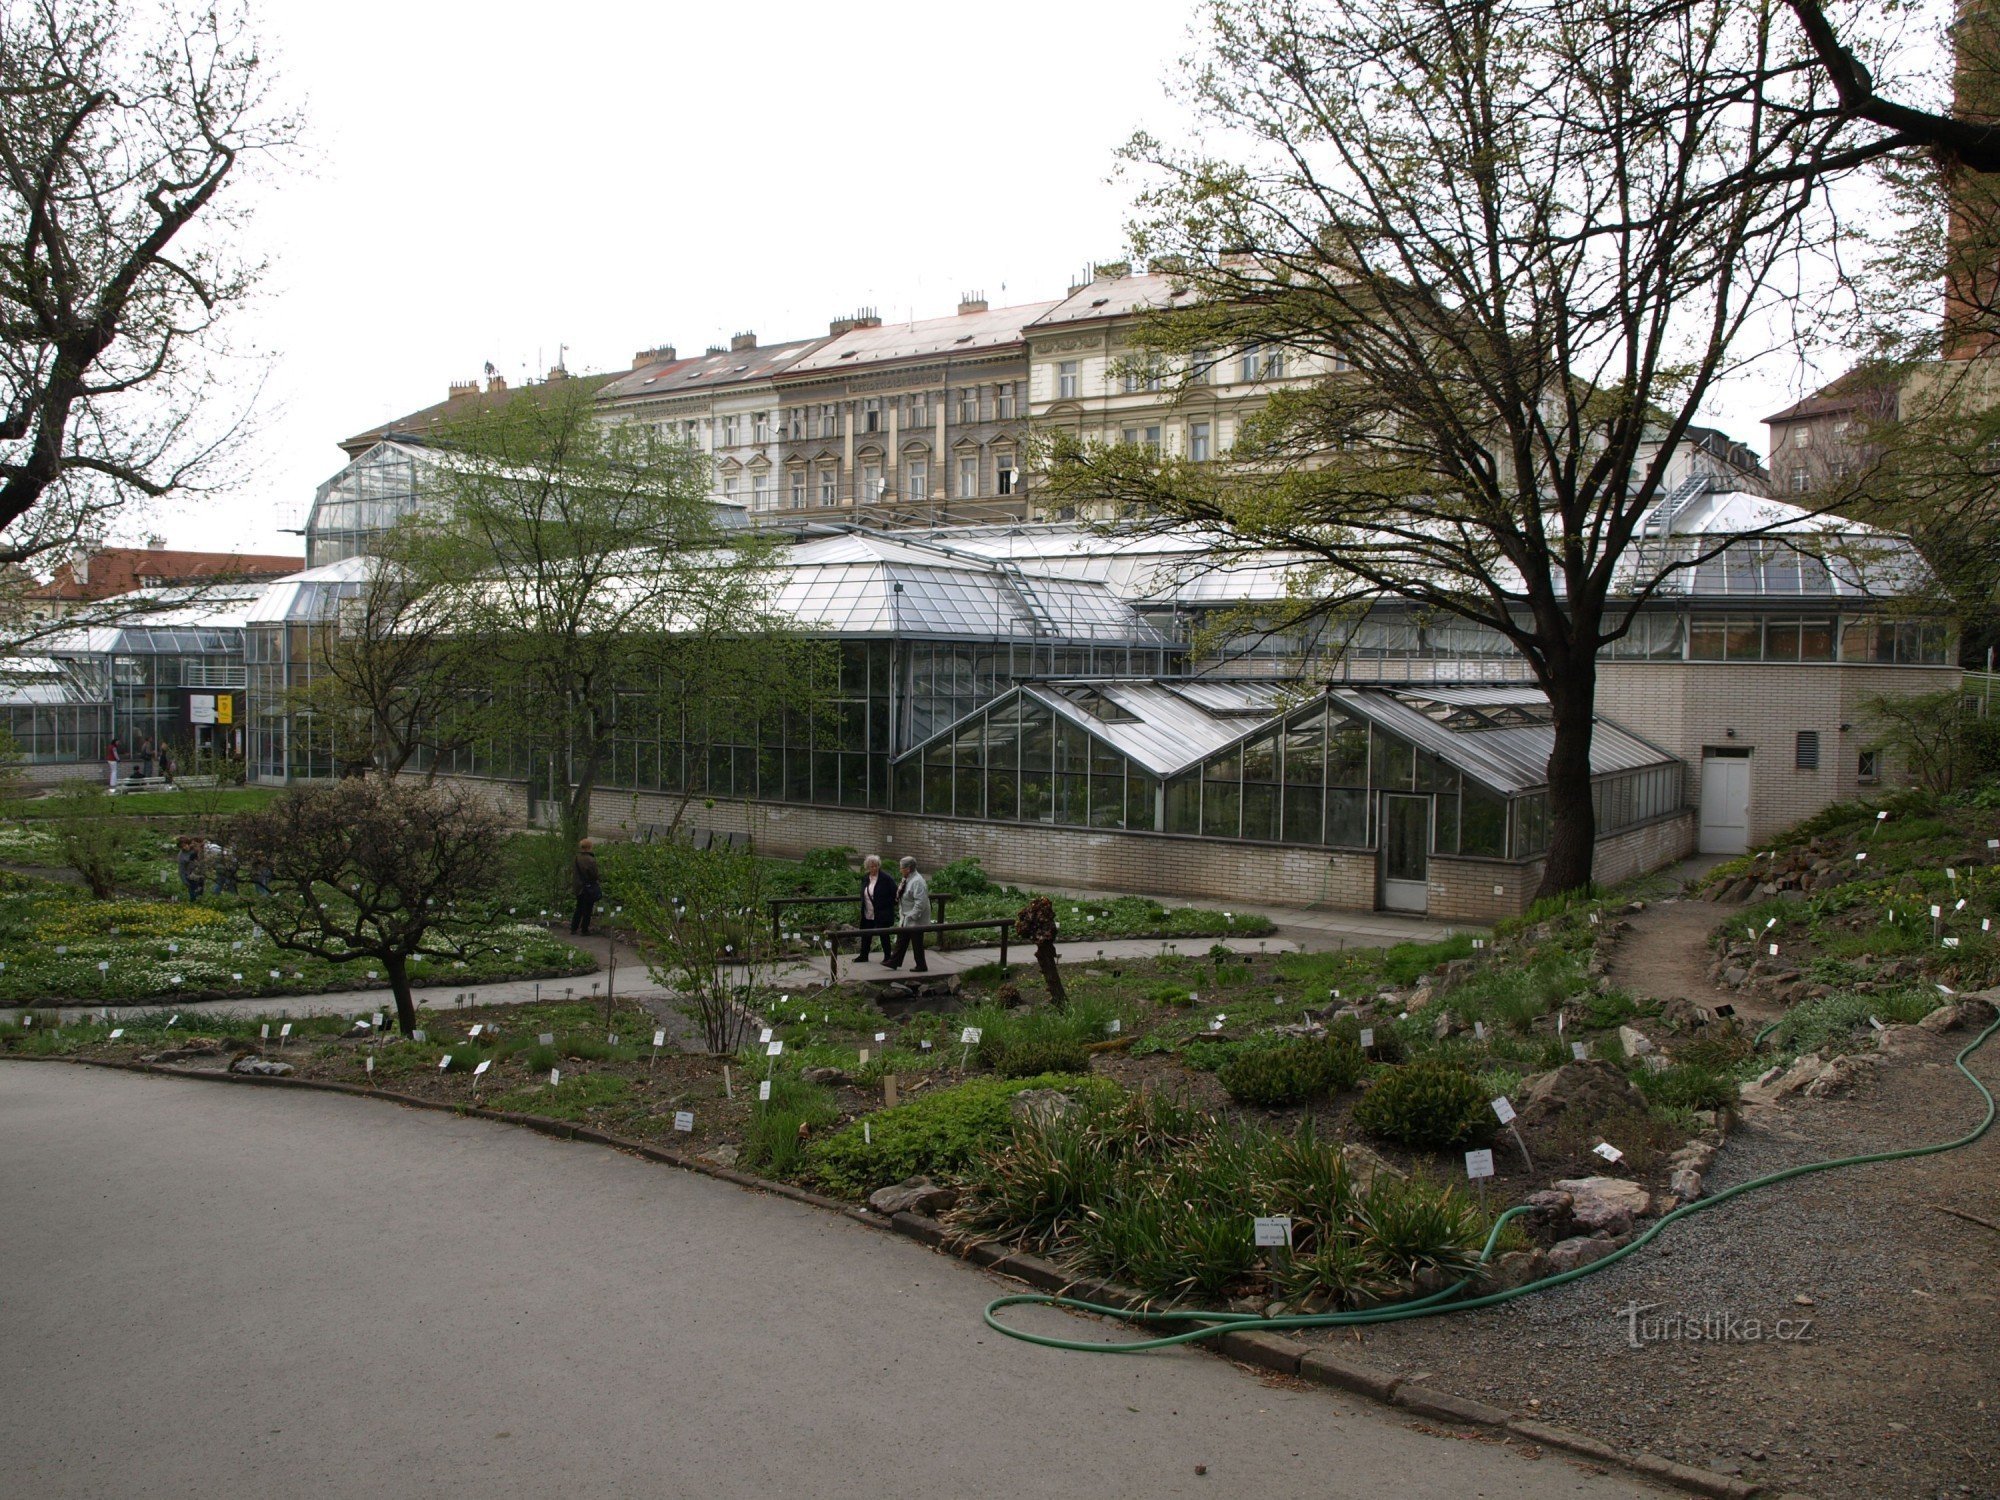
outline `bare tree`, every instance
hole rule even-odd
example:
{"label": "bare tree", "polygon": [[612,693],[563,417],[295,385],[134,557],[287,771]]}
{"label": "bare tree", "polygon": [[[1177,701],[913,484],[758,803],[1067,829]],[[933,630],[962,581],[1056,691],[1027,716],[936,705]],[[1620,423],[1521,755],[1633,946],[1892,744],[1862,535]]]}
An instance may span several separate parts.
{"label": "bare tree", "polygon": [[1347,0],[1211,0],[1208,50],[1185,89],[1208,135],[1191,150],[1139,136],[1125,155],[1144,178],[1133,247],[1170,265],[1188,293],[1143,334],[1139,355],[1192,367],[1219,349],[1317,362],[1324,378],[1274,393],[1223,461],[1203,463],[1054,435],[1044,495],[1215,529],[1228,553],[1287,548],[1314,564],[1290,624],[1390,597],[1486,627],[1515,646],[1548,696],[1553,717],[1545,894],[1588,883],[1595,841],[1589,770],[1599,653],[1676,574],[1716,554],[1731,538],[1645,540],[1640,524],[1663,499],[1673,458],[1719,378],[1736,367],[1765,318],[1796,304],[1803,258],[1830,248],[1824,197],[1843,170],[1845,116],[1777,32],[1778,0]]}
{"label": "bare tree", "polygon": [[237,17],[212,6],[186,14],[170,5],[140,13],[116,0],[0,0],[0,360],[0,565],[33,559],[103,528],[130,499],[161,497],[194,485],[216,464],[236,423],[218,420],[212,405],[219,324],[249,290],[258,268],[231,246],[244,209],[226,190],[250,160],[280,151],[296,138],[297,119],[273,103],[258,52]]}
{"label": "bare tree", "polygon": [[342,963],[371,958],[381,963],[393,993],[401,1030],[407,1036],[416,1026],[408,963],[415,956],[462,960],[496,918],[493,898],[502,874],[504,826],[491,805],[465,794],[419,783],[351,780],[295,789],[232,823],[229,847],[264,888],[252,898],[253,914],[276,946]]}

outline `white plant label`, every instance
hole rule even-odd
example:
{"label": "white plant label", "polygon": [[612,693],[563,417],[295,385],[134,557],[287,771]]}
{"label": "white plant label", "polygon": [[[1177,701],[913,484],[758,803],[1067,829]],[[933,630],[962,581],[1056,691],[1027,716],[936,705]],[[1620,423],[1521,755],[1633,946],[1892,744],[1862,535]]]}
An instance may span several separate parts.
{"label": "white plant label", "polygon": [[879,1044],[886,1042],[886,1032],[878,1032],[874,1036],[874,1041]]}
{"label": "white plant label", "polygon": [[758,1097],[760,1101],[768,1102],[771,1096],[771,1080],[764,1080],[759,1083]]}
{"label": "white plant label", "polygon": [[1774,957],[1778,956],[1780,946],[1774,943],[1768,945],[1768,955]]}
{"label": "white plant label", "polygon": [[1615,1163],[1622,1160],[1623,1152],[1608,1143],[1601,1143],[1593,1148],[1593,1152],[1608,1162]]}
{"label": "white plant label", "polygon": [[559,1085],[560,1081],[561,1073],[559,1068],[551,1068],[549,1078],[549,1082],[552,1087]]}
{"label": "white plant label", "polygon": [[469,1037],[476,1040],[482,1033],[484,1026],[476,1024],[470,1028]]}
{"label": "white plant label", "polygon": [[666,1039],[666,1034],[664,1029],[657,1029],[653,1035],[652,1045],[655,1050],[659,1049],[663,1047]]}
{"label": "white plant label", "polygon": [[288,1039],[292,1032],[292,1023],[284,1023],[280,1029],[280,1039]]}
{"label": "white plant label", "polygon": [[1474,1026],[1474,1035],[1476,1040],[1483,1041],[1486,1039],[1486,1032],[1483,1022],[1475,1021]]}
{"label": "white plant label", "polygon": [[977,1045],[981,1041],[982,1029],[975,1027],[965,1027],[961,1033],[961,1044],[965,1046]]}
{"label": "white plant label", "polygon": [[676,1111],[673,1120],[673,1127],[676,1132],[683,1133],[691,1133],[694,1128],[694,1117],[691,1111]]}
{"label": "white plant label", "polygon": [[1292,1219],[1288,1216],[1253,1217],[1254,1244],[1259,1247],[1290,1247],[1292,1240]]}
{"label": "white plant label", "polygon": [[1586,1044],[1582,1042],[1572,1042],[1571,1047],[1573,1060],[1580,1062],[1587,1060],[1588,1054]]}
{"label": "white plant label", "polygon": [[768,1044],[773,1040],[773,1029],[769,1027],[764,1027],[760,1032],[759,1039],[761,1043]]}
{"label": "white plant label", "polygon": [[378,1031],[382,1029],[385,1021],[385,1017],[384,1013],[379,1012],[374,1015],[373,1024]]}
{"label": "white plant label", "polygon": [[541,1046],[553,1046],[555,1042],[555,1034],[551,1033],[542,1033],[538,1035],[538,1041]]}
{"label": "white plant label", "polygon": [[108,961],[100,961],[97,966],[100,973],[108,973],[109,965]]}
{"label": "white plant label", "polygon": [[1491,1108],[1502,1125],[1510,1125],[1516,1117],[1516,1112],[1511,1103],[1504,1095],[1491,1101]]}
{"label": "white plant label", "polygon": [[1942,909],[1940,905],[1934,904],[1929,907],[1929,913],[1932,918],[1936,919],[1941,917]]}
{"label": "white plant label", "polygon": [[265,1023],[260,1026],[260,1039],[268,1040],[270,1036],[270,1027],[268,1023]]}
{"label": "white plant label", "polygon": [[607,1040],[607,1045],[616,1047],[619,1043],[619,1038],[617,1033],[608,1033]]}
{"label": "white plant label", "polygon": [[1223,1020],[1219,1018],[1214,1018],[1209,1024],[1209,1030],[1218,1032],[1222,1030],[1224,1024]]}
{"label": "white plant label", "polygon": [[1954,867],[1946,867],[1946,874],[1949,881],[1955,882],[1957,878],[1957,873]]}
{"label": "white plant label", "polygon": [[1866,851],[1858,851],[1854,857],[1856,862],[1865,862],[1867,858]]}
{"label": "white plant label", "polygon": [[491,1059],[486,1059],[479,1062],[475,1067],[472,1075],[476,1078],[483,1076],[487,1072],[491,1065]]}
{"label": "white plant label", "polygon": [[374,1071],[375,1061],[375,1056],[371,1053],[365,1059],[365,1071],[370,1075]]}
{"label": "white plant label", "polygon": [[1878,1017],[1871,1015],[1868,1020],[1871,1028],[1877,1032],[1881,1032],[1885,1029]]}
{"label": "white plant label", "polygon": [[427,1042],[427,1030],[419,1028],[412,1032],[412,1039],[418,1043],[423,1043]]}
{"label": "white plant label", "polygon": [[1887,820],[1889,816],[1888,811],[1884,810],[1876,813],[1876,819],[1878,822]]}
{"label": "white plant label", "polygon": [[872,1125],[868,1122],[864,1120],[864,1145],[872,1145]]}
{"label": "white plant label", "polygon": [[452,1059],[451,1054],[446,1054],[441,1057],[439,1064],[439,1070],[444,1071],[449,1069]]}
{"label": "white plant label", "polygon": [[1492,1149],[1482,1149],[1465,1152],[1465,1167],[1468,1178],[1472,1180],[1488,1179],[1495,1176],[1495,1159]]}
{"label": "white plant label", "polygon": [[1372,1028],[1362,1028],[1359,1034],[1359,1045],[1364,1049],[1372,1048],[1375,1044],[1375,1035]]}
{"label": "white plant label", "polygon": [[109,1039],[114,1040],[121,1038],[124,1034],[123,1028],[115,1028],[109,1034]]}
{"label": "white plant label", "polygon": [[782,1054],[784,1043],[779,1040],[773,1040],[766,1045],[766,1055],[775,1058]]}
{"label": "white plant label", "polygon": [[1960,946],[1960,940],[1956,937],[1946,937],[1942,939],[1942,946],[1949,948],[1956,948]]}
{"label": "white plant label", "polygon": [[1122,1018],[1112,1018],[1107,1024],[1107,1031],[1109,1034],[1116,1035],[1122,1032]]}
{"label": "white plant label", "polygon": [[932,1042],[926,1039],[919,1042],[920,1050],[927,1052],[932,1051]]}
{"label": "white plant label", "polygon": [[168,1028],[177,1024],[180,1018],[178,1012],[170,1017],[167,1023]]}

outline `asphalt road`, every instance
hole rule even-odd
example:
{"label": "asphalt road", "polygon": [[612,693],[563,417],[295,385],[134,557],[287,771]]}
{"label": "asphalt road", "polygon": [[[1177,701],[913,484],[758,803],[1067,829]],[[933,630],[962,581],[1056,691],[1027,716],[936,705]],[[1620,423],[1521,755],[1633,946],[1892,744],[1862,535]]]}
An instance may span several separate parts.
{"label": "asphalt road", "polygon": [[[1388,1414],[1321,1391],[1281,1389],[1208,1355],[1181,1351],[1123,1359],[1043,1351],[993,1335],[978,1313],[1002,1285],[982,1272],[825,1213],[613,1153],[488,1124],[350,1100],[12,1062],[0,1069],[0,1486],[14,1496],[836,1496],[1173,1496],[1626,1497],[1659,1492],[1563,1461],[1419,1433]],[[1036,1326],[1118,1335],[1098,1324],[1043,1312]]]}

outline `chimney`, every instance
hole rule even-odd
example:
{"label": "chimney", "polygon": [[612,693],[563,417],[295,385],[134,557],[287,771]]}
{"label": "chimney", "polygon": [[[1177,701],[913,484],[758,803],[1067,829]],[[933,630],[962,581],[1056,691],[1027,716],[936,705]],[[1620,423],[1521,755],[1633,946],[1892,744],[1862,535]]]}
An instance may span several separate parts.
{"label": "chimney", "polygon": [[479,394],[479,386],[476,380],[469,381],[453,381],[449,383],[447,401],[453,401],[467,396]]}
{"label": "chimney", "polygon": [[837,337],[853,329],[856,321],[851,317],[841,317],[830,320],[829,325],[829,337]]}
{"label": "chimney", "polygon": [[962,316],[972,314],[983,313],[988,310],[988,303],[982,290],[962,293],[958,306],[958,314]]}
{"label": "chimney", "polygon": [[738,352],[757,348],[757,338],[754,330],[736,333],[732,338],[730,344],[730,352]]}
{"label": "chimney", "polygon": [[713,344],[706,347],[705,356],[713,356],[720,355],[726,352],[722,346]]}
{"label": "chimney", "polygon": [[858,309],[853,320],[853,326],[857,328],[876,328],[881,326],[882,321],[875,308],[871,307],[863,307]]}
{"label": "chimney", "polygon": [[508,389],[505,377],[496,372],[488,377],[486,389],[489,394],[503,392]]}
{"label": "chimney", "polygon": [[632,358],[632,368],[636,370],[655,363],[673,363],[677,357],[675,347],[671,345],[663,345],[636,352]]}
{"label": "chimney", "polygon": [[555,383],[569,379],[569,373],[563,365],[558,364],[550,368],[545,378],[547,383]]}

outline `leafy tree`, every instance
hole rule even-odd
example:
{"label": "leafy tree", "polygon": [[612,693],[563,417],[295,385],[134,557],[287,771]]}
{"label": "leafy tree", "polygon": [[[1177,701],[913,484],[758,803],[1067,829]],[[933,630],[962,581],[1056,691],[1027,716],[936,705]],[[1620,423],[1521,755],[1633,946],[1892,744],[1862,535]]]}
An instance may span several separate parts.
{"label": "leafy tree", "polygon": [[249,886],[261,876],[270,893],[248,893],[254,916],[276,946],[344,963],[370,958],[380,962],[393,991],[400,1028],[407,1036],[416,1026],[409,971],[412,958],[463,959],[496,915],[504,827],[489,803],[452,789],[409,781],[351,780],[290,790],[267,806],[236,818],[228,834]]}
{"label": "leafy tree", "polygon": [[[560,786],[564,833],[581,837],[615,737],[717,744],[754,742],[757,726],[775,714],[806,714],[826,697],[835,659],[828,646],[803,637],[772,604],[776,541],[723,530],[709,501],[705,459],[637,424],[601,425],[580,382],[553,382],[483,413],[446,435],[452,458],[439,468],[437,512],[399,555],[416,595],[444,623],[465,688],[484,703],[480,733],[526,747]],[[698,765],[685,788],[681,810],[707,781]]]}
{"label": "leafy tree", "polygon": [[1640,522],[1666,495],[1670,463],[1718,380],[1744,358],[1764,319],[1798,305],[1801,260],[1835,232],[1824,198],[1842,170],[1843,117],[1824,82],[1775,36],[1776,0],[1346,0],[1210,0],[1210,45],[1184,88],[1206,134],[1189,150],[1140,135],[1124,154],[1143,179],[1133,248],[1171,268],[1188,293],[1144,332],[1134,357],[1192,369],[1200,351],[1241,350],[1324,361],[1333,374],[1274,394],[1221,461],[1201,463],[1054,433],[1043,456],[1045,500],[1144,513],[1217,532],[1223,556],[1285,548],[1312,564],[1290,626],[1389,597],[1493,630],[1518,650],[1551,702],[1554,744],[1547,766],[1551,828],[1543,895],[1587,884],[1594,850],[1590,760],[1598,655],[1675,576],[1745,536],[1646,542]]}
{"label": "leafy tree", "polygon": [[95,900],[109,900],[116,897],[118,877],[127,860],[135,853],[141,836],[107,806],[105,789],[87,780],[73,779],[61,784],[51,798],[50,826],[64,863],[78,875]]}
{"label": "leafy tree", "polygon": [[1962,692],[1951,689],[1924,695],[1881,695],[1861,705],[1875,731],[1875,742],[1889,753],[1892,765],[1899,766],[1910,784],[1940,796],[2000,771],[2000,735],[1993,721],[1977,714]]}
{"label": "leafy tree", "polygon": [[231,247],[245,210],[227,190],[256,159],[281,154],[295,139],[297,119],[273,102],[257,47],[238,21],[218,8],[136,7],[113,0],[0,0],[0,342],[0,564],[25,561],[90,535],[132,498],[157,498],[197,484],[228,448],[209,420],[217,384],[212,363],[221,321],[249,292],[258,268]]}
{"label": "leafy tree", "polygon": [[754,1013],[747,1002],[759,965],[772,957],[764,907],[772,892],[771,877],[765,864],[746,849],[697,850],[686,844],[668,842],[632,847],[621,895],[656,982],[673,989],[701,1026],[710,1054],[729,1057],[744,1045]]}

